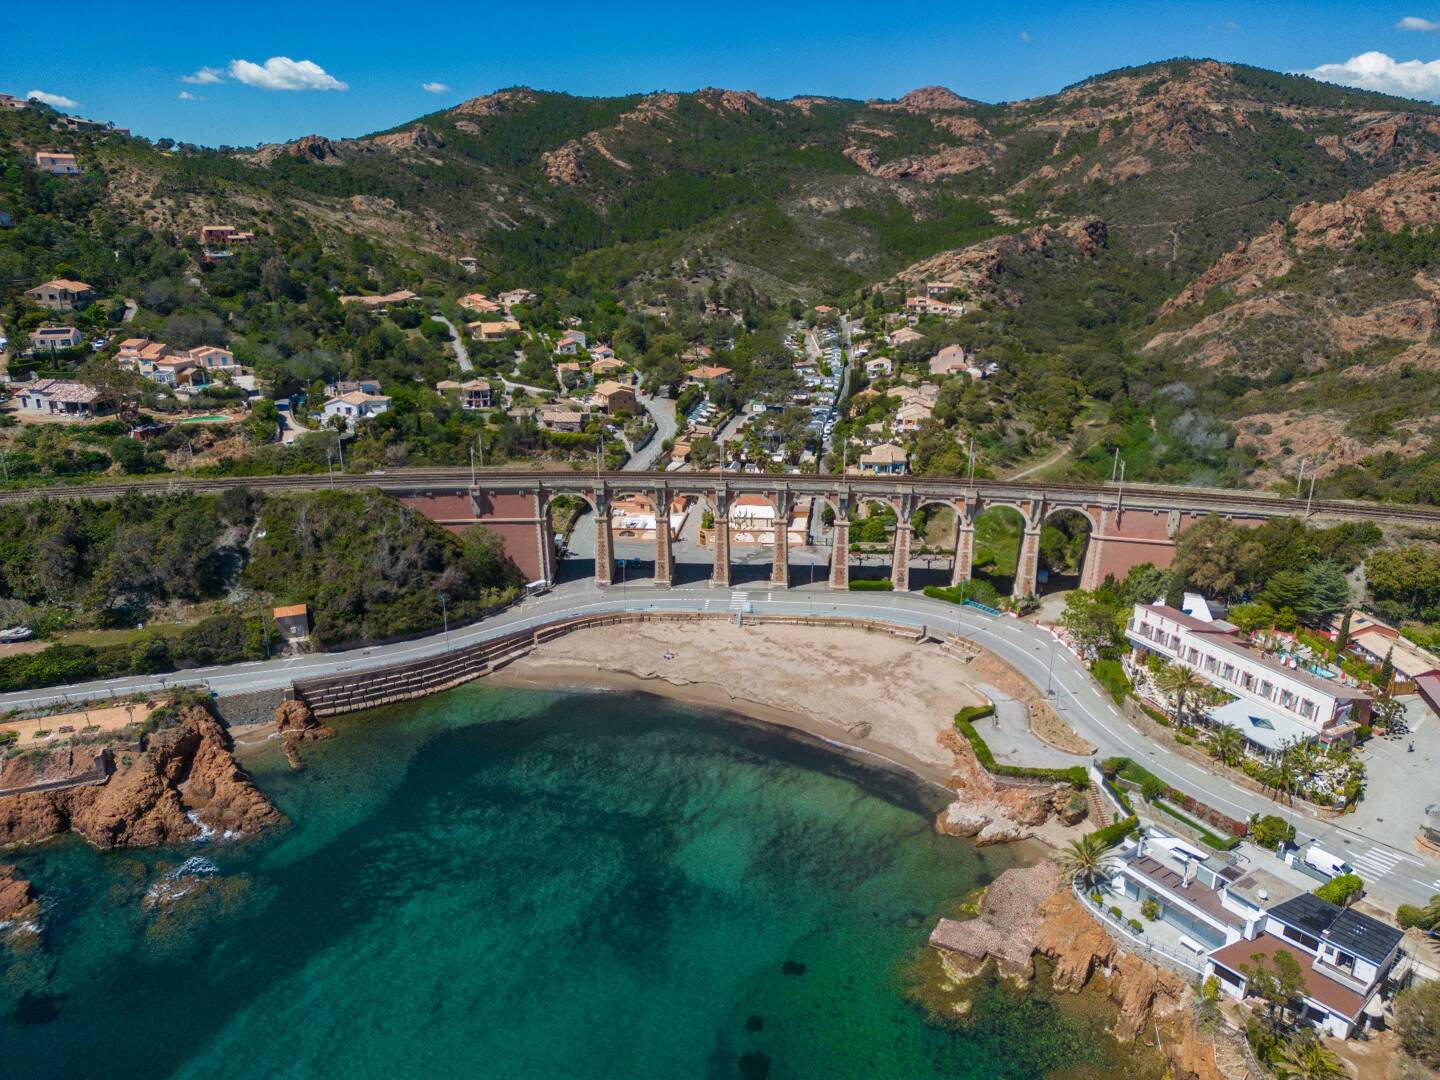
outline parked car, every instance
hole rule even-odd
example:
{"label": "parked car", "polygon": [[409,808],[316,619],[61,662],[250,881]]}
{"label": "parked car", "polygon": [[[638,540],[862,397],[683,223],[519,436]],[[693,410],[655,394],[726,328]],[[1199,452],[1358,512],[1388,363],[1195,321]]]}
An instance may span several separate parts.
{"label": "parked car", "polygon": [[1304,864],[1331,879],[1342,875],[1355,873],[1353,868],[1339,857],[1315,845],[1311,845],[1305,852],[1303,858]]}

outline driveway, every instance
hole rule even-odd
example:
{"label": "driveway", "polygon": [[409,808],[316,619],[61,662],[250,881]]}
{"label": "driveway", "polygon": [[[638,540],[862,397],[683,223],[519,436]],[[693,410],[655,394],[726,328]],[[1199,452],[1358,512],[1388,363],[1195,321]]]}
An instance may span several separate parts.
{"label": "driveway", "polygon": [[649,469],[663,452],[662,443],[675,437],[677,427],[675,403],[672,399],[642,393],[637,396],[638,401],[647,411],[656,425],[656,433],[643,448],[629,458],[623,467],[623,471],[644,471]]}
{"label": "driveway", "polygon": [[474,371],[463,336],[449,319],[438,313],[432,313],[431,318],[444,324],[450,331],[452,336],[451,343],[458,364],[462,372],[469,372]]}

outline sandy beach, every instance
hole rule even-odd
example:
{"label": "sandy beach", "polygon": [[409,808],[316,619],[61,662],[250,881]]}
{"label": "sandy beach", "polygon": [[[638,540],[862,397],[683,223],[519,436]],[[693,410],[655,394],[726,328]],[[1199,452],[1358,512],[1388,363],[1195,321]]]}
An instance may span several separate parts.
{"label": "sandy beach", "polygon": [[933,644],[921,645],[882,633],[852,628],[711,624],[660,623],[627,627],[622,635],[608,629],[583,630],[538,646],[531,654],[486,678],[491,684],[535,688],[578,688],[651,693],[694,704],[729,709],[763,721],[785,725],[889,761],[933,782],[943,783],[953,770],[953,754],[936,741],[960,708],[986,700],[967,680],[968,668]]}

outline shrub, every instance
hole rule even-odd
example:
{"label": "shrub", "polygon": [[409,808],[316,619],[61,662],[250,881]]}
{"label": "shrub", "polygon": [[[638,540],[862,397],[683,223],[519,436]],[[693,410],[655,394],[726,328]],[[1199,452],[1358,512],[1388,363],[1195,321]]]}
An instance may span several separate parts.
{"label": "shrub", "polygon": [[1101,658],[1095,661],[1090,672],[1118,705],[1133,693],[1133,688],[1119,660]]}
{"label": "shrub", "polygon": [[1416,928],[1429,929],[1431,921],[1423,907],[1409,904],[1402,904],[1397,908],[1396,919],[1399,926],[1403,929]]}
{"label": "shrub", "polygon": [[1141,912],[1145,919],[1149,921],[1156,921],[1160,918],[1161,910],[1159,903],[1154,898],[1148,898],[1141,904]]}
{"label": "shrub", "polygon": [[1146,802],[1153,802],[1165,795],[1169,786],[1152,774],[1147,773],[1141,781],[1141,793]]}
{"label": "shrub", "polygon": [[1342,906],[1346,906],[1361,894],[1364,888],[1363,881],[1356,873],[1339,875],[1315,890],[1315,895],[1321,899]]}
{"label": "shrub", "polygon": [[894,587],[892,579],[887,578],[880,579],[852,579],[849,583],[849,589],[853,591],[893,591]]}
{"label": "shrub", "polygon": [[1398,993],[1394,999],[1395,1026],[1400,1042],[1406,1052],[1420,1061],[1431,1066],[1440,1065],[1440,983],[1426,982]]}
{"label": "shrub", "polygon": [[1003,601],[997,589],[988,582],[978,579],[972,579],[957,586],[946,587],[926,586],[922,592],[928,597],[956,604],[971,600],[990,607],[999,607]]}
{"label": "shrub", "polygon": [[1118,906],[1111,906],[1108,910],[1112,916],[1118,919],[1123,918],[1123,913]]}
{"label": "shrub", "polygon": [[1071,784],[1077,791],[1088,788],[1089,780],[1087,770],[1080,765],[1061,769],[1024,767],[1007,765],[996,762],[987,744],[974,728],[973,720],[993,714],[993,705],[967,708],[956,714],[954,722],[957,729],[965,736],[982,767],[992,774],[1020,778]]}
{"label": "shrub", "polygon": [[1277,815],[1254,816],[1250,819],[1249,829],[1252,840],[1259,846],[1273,851],[1282,842],[1290,842],[1295,838],[1296,830],[1294,826]]}
{"label": "shrub", "polygon": [[1142,923],[1138,919],[1130,918],[1127,924],[1133,933],[1139,934],[1142,933],[1144,928]]}
{"label": "shrub", "polygon": [[1098,837],[1103,846],[1108,848],[1118,843],[1138,827],[1139,823],[1137,817],[1131,816],[1115,822],[1096,831],[1094,835]]}

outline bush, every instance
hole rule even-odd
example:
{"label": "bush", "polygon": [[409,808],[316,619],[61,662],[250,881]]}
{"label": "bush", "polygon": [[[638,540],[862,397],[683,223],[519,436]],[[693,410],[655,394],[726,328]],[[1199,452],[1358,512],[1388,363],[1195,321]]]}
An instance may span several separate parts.
{"label": "bush", "polygon": [[1108,910],[1112,916],[1118,919],[1123,918],[1123,911],[1117,906],[1112,905]]}
{"label": "bush", "polygon": [[849,589],[853,591],[893,591],[894,587],[892,580],[888,578],[880,579],[852,579],[849,583]]}
{"label": "bush", "polygon": [[930,598],[942,600],[954,604],[963,604],[967,599],[991,607],[1000,607],[1003,601],[998,591],[988,582],[978,579],[972,579],[955,587],[926,586],[923,590],[924,595]]}
{"label": "bush", "polygon": [[1076,790],[1085,790],[1089,784],[1088,773],[1083,766],[1074,766],[1061,769],[1024,767],[1007,765],[996,762],[987,744],[974,728],[972,720],[992,715],[994,706],[969,707],[956,714],[954,721],[956,728],[965,736],[982,767],[992,774],[1019,778],[1071,784]]}
{"label": "bush", "polygon": [[1133,692],[1133,688],[1120,661],[1112,659],[1097,659],[1091,667],[1091,673],[1117,704],[1122,704]]}
{"label": "bush", "polygon": [[1147,898],[1142,903],[1141,908],[1141,912],[1145,919],[1149,921],[1156,921],[1160,918],[1161,910],[1159,903],[1154,898]]}
{"label": "bush", "polygon": [[1424,908],[1409,904],[1402,904],[1397,908],[1396,917],[1397,924],[1403,929],[1417,928],[1430,929],[1430,920],[1427,916]]}
{"label": "bush", "polygon": [[1168,790],[1168,785],[1152,774],[1147,773],[1141,781],[1141,790],[1142,796],[1146,802],[1153,802],[1165,795]]}
{"label": "bush", "polygon": [[1130,918],[1127,924],[1133,933],[1139,934],[1142,933],[1144,928],[1142,923],[1138,919]]}
{"label": "bush", "polygon": [[1402,1047],[1411,1056],[1432,1067],[1440,1064],[1440,982],[1426,982],[1397,994],[1394,1001],[1395,1026]]}
{"label": "bush", "polygon": [[1115,822],[1096,831],[1095,835],[1103,846],[1107,848],[1117,844],[1137,828],[1139,824],[1137,817],[1131,816]]}
{"label": "bush", "polygon": [[1363,880],[1355,873],[1339,875],[1315,890],[1315,894],[1318,898],[1344,907],[1361,895],[1364,889]]}
{"label": "bush", "polygon": [[1273,851],[1282,842],[1288,843],[1294,840],[1296,833],[1295,826],[1274,814],[1261,816],[1255,815],[1249,821],[1251,839],[1259,846]]}

